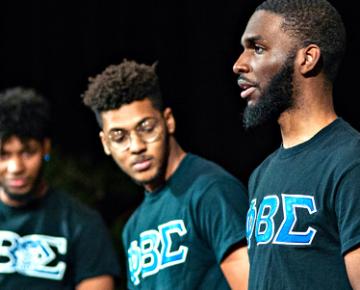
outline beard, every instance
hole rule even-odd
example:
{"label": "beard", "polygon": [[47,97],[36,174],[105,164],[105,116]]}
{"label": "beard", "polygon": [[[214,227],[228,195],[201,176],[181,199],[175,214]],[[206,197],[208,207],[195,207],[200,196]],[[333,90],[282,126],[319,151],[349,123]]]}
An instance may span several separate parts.
{"label": "beard", "polygon": [[33,200],[38,194],[40,189],[43,178],[43,173],[44,167],[43,164],[33,184],[31,189],[27,192],[19,194],[11,192],[7,187],[3,187],[3,191],[6,196],[11,200],[25,204],[27,204]]}
{"label": "beard", "polygon": [[165,133],[164,138],[163,150],[161,158],[159,162],[159,166],[155,174],[150,178],[142,180],[140,180],[133,178],[132,179],[137,185],[144,186],[149,185],[153,185],[157,188],[161,187],[165,180],[166,170],[168,166],[168,162],[170,149],[170,135],[165,130],[164,135]]}
{"label": "beard", "polygon": [[264,124],[268,122],[277,121],[282,113],[293,106],[294,101],[293,96],[293,82],[294,64],[295,54],[291,53],[287,58],[284,64],[280,70],[271,80],[268,86],[259,100],[257,104],[245,108],[243,116],[243,124],[246,129],[253,128]]}

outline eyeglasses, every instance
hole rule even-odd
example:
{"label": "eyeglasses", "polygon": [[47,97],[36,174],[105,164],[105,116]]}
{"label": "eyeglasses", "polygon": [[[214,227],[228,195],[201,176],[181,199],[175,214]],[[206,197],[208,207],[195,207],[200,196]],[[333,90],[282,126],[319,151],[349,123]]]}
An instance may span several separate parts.
{"label": "eyeglasses", "polygon": [[117,147],[118,150],[123,151],[127,150],[131,144],[131,131],[134,131],[139,139],[145,143],[150,143],[154,142],[158,140],[162,132],[162,128],[161,124],[157,118],[150,117],[143,120],[137,124],[133,130],[129,131],[123,129],[119,129],[111,130],[108,135],[108,139],[111,141],[112,145]]}

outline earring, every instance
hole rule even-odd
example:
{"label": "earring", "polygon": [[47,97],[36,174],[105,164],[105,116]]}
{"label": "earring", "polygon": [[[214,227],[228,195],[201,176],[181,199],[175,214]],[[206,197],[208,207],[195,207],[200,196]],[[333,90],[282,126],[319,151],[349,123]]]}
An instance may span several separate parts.
{"label": "earring", "polygon": [[45,157],[43,157],[45,162],[48,162],[50,159],[50,154],[48,153],[43,156]]}

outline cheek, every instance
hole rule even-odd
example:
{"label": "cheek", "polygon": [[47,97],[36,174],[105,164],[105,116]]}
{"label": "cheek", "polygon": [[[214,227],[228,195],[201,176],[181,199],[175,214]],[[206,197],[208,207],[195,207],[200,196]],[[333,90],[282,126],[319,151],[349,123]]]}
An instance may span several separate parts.
{"label": "cheek", "polygon": [[33,175],[35,178],[39,172],[41,168],[43,163],[43,159],[42,156],[37,156],[30,160],[29,161],[27,165],[28,171],[29,169],[29,174]]}
{"label": "cheek", "polygon": [[110,151],[111,156],[115,162],[122,170],[127,171],[130,166],[129,163],[130,162],[128,157],[124,153],[118,154],[114,151]]}
{"label": "cheek", "polygon": [[156,159],[162,161],[167,152],[166,136],[162,136],[164,137],[157,142],[149,144],[151,146],[148,146],[148,153],[151,155],[155,156]]}
{"label": "cheek", "polygon": [[285,58],[281,55],[277,54],[279,55],[274,55],[270,57],[265,57],[253,64],[255,71],[261,72],[261,74],[269,75],[274,74],[280,69],[285,62],[286,58]]}
{"label": "cheek", "polygon": [[4,175],[5,177],[6,171],[6,165],[5,167],[2,163],[0,166],[0,180],[3,180]]}

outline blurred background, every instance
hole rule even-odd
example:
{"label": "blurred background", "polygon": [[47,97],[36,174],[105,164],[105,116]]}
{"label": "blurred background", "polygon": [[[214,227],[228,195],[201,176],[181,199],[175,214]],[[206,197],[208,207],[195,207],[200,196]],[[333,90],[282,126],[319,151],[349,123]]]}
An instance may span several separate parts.
{"label": "blurred background", "polygon": [[[0,73],[0,90],[19,85],[36,89],[51,101],[54,115],[53,150],[47,173],[48,179],[55,185],[66,189],[86,203],[100,211],[113,234],[120,259],[124,262],[120,240],[121,230],[128,217],[142,200],[142,189],[133,184],[103,152],[98,136],[99,130],[92,112],[82,104],[81,95],[86,89],[88,78],[102,72],[108,65],[120,63],[124,57],[148,64],[159,61],[158,71],[165,99],[173,109],[177,122],[176,136],[183,148],[219,163],[246,184],[251,171],[271,152],[280,145],[279,127],[275,124],[246,133],[242,127],[241,114],[245,104],[240,98],[235,76],[231,67],[241,51],[240,39],[246,23],[253,10],[261,1],[248,0],[194,1],[81,0],[73,1],[35,1],[1,0],[0,5],[1,16]],[[335,87],[335,105],[338,114],[360,131],[360,121],[356,81],[360,47],[355,34],[358,21],[353,8],[346,1],[331,1],[342,15],[348,32],[348,50]]]}

